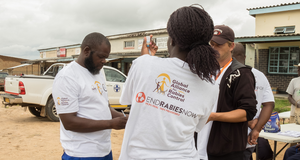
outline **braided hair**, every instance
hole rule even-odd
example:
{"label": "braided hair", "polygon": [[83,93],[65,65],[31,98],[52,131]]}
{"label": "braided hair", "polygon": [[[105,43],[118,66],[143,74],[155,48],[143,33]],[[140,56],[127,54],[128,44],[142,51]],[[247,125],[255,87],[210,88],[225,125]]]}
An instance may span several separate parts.
{"label": "braided hair", "polygon": [[178,46],[180,50],[188,51],[185,62],[187,62],[189,66],[192,73],[196,74],[203,80],[213,83],[212,76],[216,76],[219,71],[220,67],[218,62],[216,58],[219,56],[219,53],[215,50],[208,44],[211,39],[213,35],[214,27],[213,21],[209,15],[205,10],[198,7],[192,6],[180,8],[173,12],[170,17],[167,26],[167,30],[174,43]]}

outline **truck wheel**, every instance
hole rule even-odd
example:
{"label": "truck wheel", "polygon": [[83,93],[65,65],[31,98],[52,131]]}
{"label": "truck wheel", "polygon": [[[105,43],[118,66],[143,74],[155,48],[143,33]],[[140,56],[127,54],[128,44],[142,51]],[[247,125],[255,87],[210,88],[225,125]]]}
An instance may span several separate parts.
{"label": "truck wheel", "polygon": [[41,108],[35,107],[28,107],[29,112],[35,116],[38,117],[42,117],[40,116],[41,110]]}
{"label": "truck wheel", "polygon": [[46,106],[46,112],[47,118],[51,120],[51,121],[58,122],[59,120],[59,116],[57,115],[56,106],[55,106],[53,98],[50,98],[47,103]]}

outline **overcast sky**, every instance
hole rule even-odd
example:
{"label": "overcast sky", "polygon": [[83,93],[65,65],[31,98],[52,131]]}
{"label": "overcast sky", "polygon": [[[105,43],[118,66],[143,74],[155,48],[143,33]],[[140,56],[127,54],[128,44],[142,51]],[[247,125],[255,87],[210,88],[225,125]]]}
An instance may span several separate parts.
{"label": "overcast sky", "polygon": [[290,0],[189,0],[152,0],[150,1],[142,0],[56,0],[0,0],[0,55],[29,59],[38,59],[40,54],[37,50],[40,49],[68,45],[81,43],[83,38],[89,33],[94,32],[99,32],[107,36],[111,35],[162,28],[166,28],[166,24],[171,13],[180,7],[198,3],[211,15],[215,25],[222,24],[228,25],[234,30],[237,37],[244,36],[253,36],[255,33],[255,18],[249,15],[247,8],[251,8],[295,2]]}

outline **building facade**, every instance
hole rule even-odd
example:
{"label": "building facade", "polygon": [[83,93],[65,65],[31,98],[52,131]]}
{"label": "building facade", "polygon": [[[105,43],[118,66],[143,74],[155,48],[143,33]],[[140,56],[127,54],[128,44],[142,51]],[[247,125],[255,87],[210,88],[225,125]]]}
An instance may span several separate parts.
{"label": "building facade", "polygon": [[[128,72],[131,65],[132,61],[140,55],[140,53],[144,37],[149,35],[153,35],[153,41],[158,45],[158,50],[156,55],[162,57],[167,57],[168,53],[167,50],[167,46],[168,34],[166,29],[158,29],[154,30],[150,30],[115,35],[107,36],[111,44],[111,51],[110,55],[108,59],[108,65],[114,67],[118,69],[127,75]],[[55,58],[60,59],[66,61],[70,61],[75,59],[80,53],[80,44],[71,45],[41,49],[39,49],[41,59],[45,59],[45,64],[41,64],[43,70],[47,69],[50,65],[49,60]]]}
{"label": "building facade", "polygon": [[29,74],[33,74],[35,75],[39,73],[39,67],[36,65],[26,65],[22,64],[23,61],[27,61],[27,59],[18,58],[7,56],[0,55],[0,70],[1,70],[10,74],[11,75]]}
{"label": "building facade", "polygon": [[255,18],[255,36],[245,37],[237,37],[235,41],[243,44],[246,49],[246,64],[256,68],[264,73],[270,82],[272,88],[282,93],[285,92],[291,79],[297,77],[297,66],[300,61],[299,51],[300,41],[300,23],[299,19],[300,15],[300,2],[292,3],[263,7],[249,9],[249,14]]}

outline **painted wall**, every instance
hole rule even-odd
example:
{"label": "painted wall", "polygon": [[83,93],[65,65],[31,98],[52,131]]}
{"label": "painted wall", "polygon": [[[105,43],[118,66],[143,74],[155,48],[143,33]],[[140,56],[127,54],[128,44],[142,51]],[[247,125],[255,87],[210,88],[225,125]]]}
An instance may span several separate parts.
{"label": "painted wall", "polygon": [[[53,58],[57,57],[57,51],[55,50],[49,50],[51,51],[46,51],[40,52],[40,58]],[[70,48],[66,49],[66,57],[71,57],[73,55],[80,54],[80,48],[78,47],[74,48]]]}
{"label": "painted wall", "polygon": [[254,67],[255,63],[255,50],[254,46],[255,48],[254,44],[246,44],[246,55],[245,64],[249,66]]}
{"label": "painted wall", "polygon": [[292,11],[288,11],[272,13],[262,14],[257,14],[255,20],[256,20],[255,35],[274,35],[274,31],[275,27],[290,26],[295,26],[295,33],[300,33],[300,10],[296,10]]}

